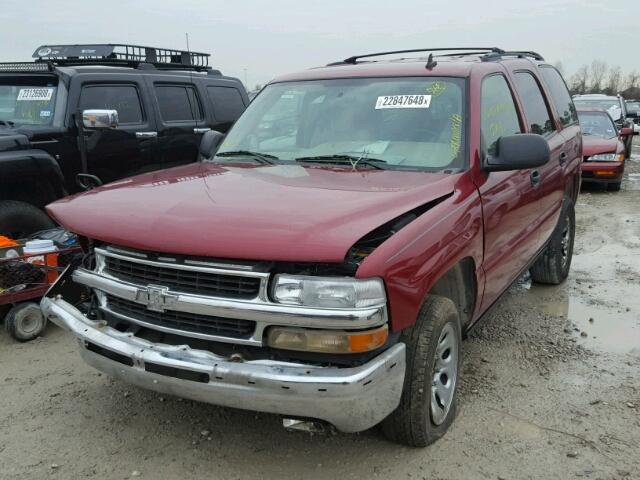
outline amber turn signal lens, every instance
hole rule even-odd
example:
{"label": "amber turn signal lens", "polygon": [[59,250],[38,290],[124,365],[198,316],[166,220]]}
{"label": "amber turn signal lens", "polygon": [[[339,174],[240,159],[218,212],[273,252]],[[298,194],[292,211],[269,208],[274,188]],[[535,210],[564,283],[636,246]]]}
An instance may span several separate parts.
{"label": "amber turn signal lens", "polygon": [[595,176],[604,177],[614,177],[618,174],[614,171],[604,170],[595,170],[594,173]]}
{"label": "amber turn signal lens", "polygon": [[275,327],[271,328],[268,334],[268,345],[273,348],[301,351],[324,353],[359,353],[374,350],[384,345],[388,337],[388,326],[384,326],[371,330],[355,332],[332,330],[317,330],[298,328],[291,328]]}

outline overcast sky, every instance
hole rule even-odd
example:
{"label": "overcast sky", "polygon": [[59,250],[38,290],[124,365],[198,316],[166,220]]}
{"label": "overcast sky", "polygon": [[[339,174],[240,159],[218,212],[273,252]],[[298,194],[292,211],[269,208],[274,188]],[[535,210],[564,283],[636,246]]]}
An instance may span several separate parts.
{"label": "overcast sky", "polygon": [[536,50],[552,62],[562,61],[566,76],[570,76],[580,65],[601,58],[611,65],[620,65],[624,72],[640,68],[640,2],[636,0],[446,0],[442,1],[418,0],[270,0],[201,1],[191,0],[118,0],[96,1],[50,0],[2,0],[0,14],[0,61],[29,60],[37,45],[69,43],[129,43],[170,48],[185,48],[185,32],[189,32],[191,50],[212,53],[212,64],[228,75],[245,79],[245,69],[250,87],[267,81],[280,74],[324,64],[355,54],[385,50],[446,46],[497,46],[508,49]]}

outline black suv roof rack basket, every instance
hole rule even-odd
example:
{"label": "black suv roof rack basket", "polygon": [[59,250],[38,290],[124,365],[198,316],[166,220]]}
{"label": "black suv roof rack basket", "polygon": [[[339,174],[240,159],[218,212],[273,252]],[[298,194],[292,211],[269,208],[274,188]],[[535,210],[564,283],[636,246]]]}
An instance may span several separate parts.
{"label": "black suv roof rack basket", "polygon": [[57,65],[105,65],[126,66],[136,68],[141,64],[149,64],[161,69],[179,69],[205,71],[209,69],[209,54],[205,53],[126,44],[77,44],[75,45],[43,45],[37,48],[32,56],[38,62],[51,62]]}

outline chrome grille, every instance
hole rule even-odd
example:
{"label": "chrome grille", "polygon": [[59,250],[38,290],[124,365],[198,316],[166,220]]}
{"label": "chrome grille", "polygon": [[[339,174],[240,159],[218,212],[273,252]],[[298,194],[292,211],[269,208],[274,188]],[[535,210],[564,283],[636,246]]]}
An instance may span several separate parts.
{"label": "chrome grille", "polygon": [[236,275],[228,275],[203,271],[180,269],[164,264],[160,265],[141,263],[134,258],[129,259],[123,257],[105,256],[104,272],[123,281],[140,285],[162,285],[174,291],[202,295],[207,295],[226,298],[247,299],[252,299],[258,296],[260,289],[260,278]]}
{"label": "chrome grille", "polygon": [[131,319],[133,323],[139,322],[168,329],[214,336],[221,336],[235,338],[249,338],[255,330],[256,322],[248,320],[234,319],[167,310],[163,312],[148,311],[144,305],[110,295],[106,295],[106,310]]}

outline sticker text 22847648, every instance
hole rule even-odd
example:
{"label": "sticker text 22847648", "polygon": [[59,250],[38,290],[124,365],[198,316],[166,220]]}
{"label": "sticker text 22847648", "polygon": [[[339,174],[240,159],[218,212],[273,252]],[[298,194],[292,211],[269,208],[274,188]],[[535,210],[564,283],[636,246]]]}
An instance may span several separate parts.
{"label": "sticker text 22847648", "polygon": [[375,109],[402,108],[429,108],[432,96],[430,95],[392,95],[388,96],[378,96],[375,106]]}

